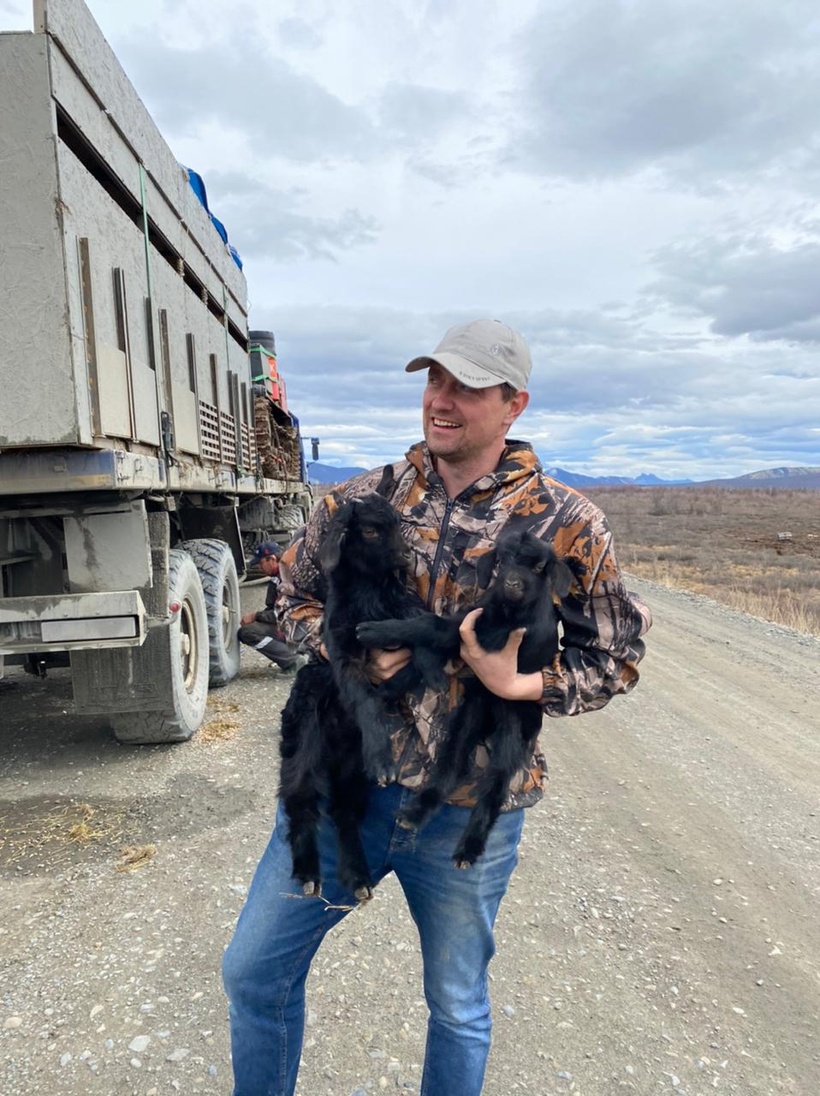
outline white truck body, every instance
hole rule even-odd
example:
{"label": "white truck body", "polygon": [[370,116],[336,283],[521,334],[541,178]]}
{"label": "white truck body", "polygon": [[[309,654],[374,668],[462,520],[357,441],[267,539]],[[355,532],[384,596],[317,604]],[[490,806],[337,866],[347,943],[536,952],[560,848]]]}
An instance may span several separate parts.
{"label": "white truck body", "polygon": [[[258,425],[248,352],[247,294],[244,276],[82,0],[36,0],[34,32],[0,34],[0,210],[0,627],[0,662],[22,661],[39,672],[69,652],[78,711],[110,714],[123,741],[168,741],[188,737],[205,708],[201,672],[204,644],[213,684],[222,684],[237,671],[237,576],[254,541],[291,530],[309,512],[309,491],[299,477],[270,480],[262,475],[256,444]],[[205,595],[190,579],[192,559]],[[210,637],[201,633],[203,600]],[[183,720],[179,707],[194,707]]]}

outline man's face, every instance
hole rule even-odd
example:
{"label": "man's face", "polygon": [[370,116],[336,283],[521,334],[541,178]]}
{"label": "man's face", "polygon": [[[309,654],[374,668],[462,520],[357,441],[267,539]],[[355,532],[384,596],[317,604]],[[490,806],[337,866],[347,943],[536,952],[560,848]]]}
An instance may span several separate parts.
{"label": "man's face", "polygon": [[469,388],[438,364],[433,362],[428,371],[428,378],[423,398],[423,427],[425,439],[432,455],[453,463],[472,461],[500,450],[509,428],[524,408],[528,399],[527,393],[518,391],[511,401],[503,400],[501,385],[480,389]]}
{"label": "man's face", "polygon": [[259,567],[266,576],[271,577],[278,575],[279,569],[278,559],[274,556],[268,556],[260,560]]}

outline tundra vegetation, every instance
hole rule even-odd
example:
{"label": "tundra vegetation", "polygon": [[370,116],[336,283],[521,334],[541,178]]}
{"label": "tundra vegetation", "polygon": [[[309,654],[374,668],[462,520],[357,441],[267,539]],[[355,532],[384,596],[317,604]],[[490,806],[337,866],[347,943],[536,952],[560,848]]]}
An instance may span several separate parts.
{"label": "tundra vegetation", "polygon": [[736,489],[709,487],[591,487],[583,492],[604,510],[613,530],[618,558],[624,571],[669,586],[704,594],[719,602],[752,615],[809,634],[820,635],[820,490]]}

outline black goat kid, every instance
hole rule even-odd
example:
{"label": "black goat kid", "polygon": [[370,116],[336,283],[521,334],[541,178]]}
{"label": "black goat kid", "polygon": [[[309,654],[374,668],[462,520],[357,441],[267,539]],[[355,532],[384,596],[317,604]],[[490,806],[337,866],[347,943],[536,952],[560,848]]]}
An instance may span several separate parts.
{"label": "black goat kid", "polygon": [[[476,677],[467,679],[462,703],[454,710],[427,783],[401,817],[403,823],[413,828],[420,828],[466,778],[474,751],[483,744],[490,758],[476,788],[476,802],[453,858],[458,867],[470,867],[485,849],[487,838],[504,804],[512,778],[530,761],[543,716],[539,702],[505,700],[490,692]],[[567,565],[556,558],[551,546],[529,532],[512,531],[502,535],[496,549],[479,559],[479,585],[486,587],[497,562],[497,576],[475,607],[484,609],[475,624],[476,639],[486,651],[501,651],[514,629],[527,628],[518,652],[518,671],[532,674],[551,662],[559,648],[554,595],[565,596],[574,576]],[[408,646],[417,654],[422,647],[438,652],[442,660],[458,656],[461,642],[458,629],[467,612],[443,619],[430,614],[405,622],[369,622],[358,629],[359,638],[367,647]]]}
{"label": "black goat kid", "polygon": [[444,680],[439,659],[424,651],[389,682],[389,687],[372,684],[368,675],[366,653],[356,637],[356,625],[364,620],[406,617],[423,613],[422,601],[405,587],[409,551],[401,535],[398,514],[383,496],[392,486],[392,470],[387,470],[375,494],[343,502],[332,516],[320,553],[320,564],[327,584],[322,633],[329,661],[314,660],[299,670],[282,715],[280,794],[288,818],[294,873],[306,894],[321,894],[321,876],[316,838],[321,798],[326,796],[338,836],[337,879],[362,901],[372,896],[372,887],[358,831],[366,809],[370,779],[386,784],[395,774],[387,716],[387,703],[423,681],[440,688]]}

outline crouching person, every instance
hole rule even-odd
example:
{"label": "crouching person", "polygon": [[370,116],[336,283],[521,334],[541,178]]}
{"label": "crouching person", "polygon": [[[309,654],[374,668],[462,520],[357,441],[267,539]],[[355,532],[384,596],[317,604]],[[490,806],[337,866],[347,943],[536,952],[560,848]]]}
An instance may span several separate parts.
{"label": "crouching person", "polygon": [[276,619],[275,604],[280,583],[278,545],[269,541],[258,545],[251,559],[251,565],[259,567],[269,580],[266,590],[265,609],[249,612],[242,616],[238,637],[241,643],[254,649],[285,671],[290,671],[299,668],[294,649],[289,645]]}

